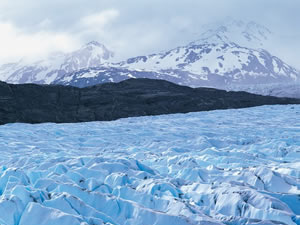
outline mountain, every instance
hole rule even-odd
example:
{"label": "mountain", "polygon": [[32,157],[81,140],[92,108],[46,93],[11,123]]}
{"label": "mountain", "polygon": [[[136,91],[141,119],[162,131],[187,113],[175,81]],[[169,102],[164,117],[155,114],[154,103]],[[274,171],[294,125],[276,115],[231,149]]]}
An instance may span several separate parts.
{"label": "mountain", "polygon": [[[273,95],[281,92],[279,96],[292,97],[299,96],[291,92],[284,91],[283,83],[292,86],[297,86],[300,81],[300,72],[277,57],[273,55],[267,50],[263,49],[272,38],[272,32],[265,27],[254,22],[247,22],[228,19],[222,24],[206,25],[206,30],[197,40],[182,46],[166,51],[154,54],[130,58],[124,61],[116,63],[110,62],[113,55],[106,47],[96,42],[92,42],[84,46],[78,51],[68,54],[62,54],[54,55],[45,60],[30,65],[24,66],[17,63],[5,65],[0,68],[0,75],[4,81],[12,83],[21,83],[58,84],[82,87],[109,82],[117,82],[131,78],[146,78],[167,80],[182,85],[197,87],[203,86],[231,90],[245,90],[260,94],[265,93]],[[256,88],[257,84],[265,87],[263,92]],[[273,92],[270,88],[275,86],[280,90]]]}
{"label": "mountain", "polygon": [[[254,22],[234,21],[236,20],[228,19],[221,25],[214,24],[205,26],[207,31],[200,35],[201,38],[186,45],[182,46],[160,53],[143,56],[134,57],[118,63],[109,63],[100,67],[84,69],[67,74],[53,82],[57,84],[70,85],[81,87],[107,82],[116,82],[131,78],[148,78],[163,79],[183,85],[194,87],[206,86],[229,90],[234,87],[234,90],[245,90],[260,94],[269,94],[274,95],[280,92],[280,96],[294,97],[299,95],[292,92],[288,92],[281,90],[281,84],[288,84],[295,87],[300,80],[300,72],[295,68],[289,65],[263,48],[272,37],[272,32],[267,28]],[[279,90],[274,92],[271,89],[263,92],[254,87],[257,85],[264,86],[264,88],[270,88],[276,86]]]}
{"label": "mountain", "polygon": [[118,65],[129,69],[152,70],[158,72],[173,69],[184,71],[192,75],[191,78],[198,80],[200,79],[208,82],[216,75],[223,79],[224,83],[245,83],[249,84],[254,83],[283,81],[284,80],[295,81],[299,79],[299,71],[283,62],[283,61],[276,57],[271,55],[268,51],[260,49],[258,50],[240,46],[234,43],[218,42],[220,43],[212,42],[207,41],[201,44],[197,44],[191,43],[186,46],[176,48],[172,50],[163,53],[147,56],[137,57],[129,59],[125,62],[122,62]]}
{"label": "mountain", "polygon": [[114,82],[118,82],[132,78],[147,78],[154,79],[167,80],[178,84],[182,84],[181,81],[184,81],[183,76],[172,76],[168,73],[150,71],[134,70],[128,69],[123,67],[119,67],[103,65],[104,66],[83,69],[67,74],[56,80],[51,84],[58,84],[68,86],[73,86],[82,88],[99,84]]}
{"label": "mountain", "polygon": [[119,63],[110,64],[106,67],[83,69],[63,76],[54,82],[58,84],[70,85],[82,87],[98,83],[118,81],[134,77],[142,77],[168,80],[176,83],[195,87],[204,86],[224,88],[230,85],[246,85],[276,83],[292,83],[300,80],[299,71],[288,65],[278,58],[271,55],[268,51],[260,49],[256,50],[240,46],[234,43],[229,43],[219,40],[218,43],[214,42],[211,43],[207,40],[201,44],[191,43],[185,46],[179,47],[166,52],[144,56],[135,57]]}
{"label": "mountain", "polygon": [[11,83],[30,83],[49,84],[51,83],[65,74],[68,73],[85,68],[98,66],[105,62],[109,60],[113,57],[113,53],[110,51],[103,45],[97,42],[93,41],[83,46],[78,50],[67,54],[60,53],[56,53],[51,55],[47,58],[33,63],[29,65],[21,61],[17,63],[5,64],[0,67],[0,80],[5,81]]}
{"label": "mountain", "polygon": [[207,24],[202,26],[202,30],[205,31],[199,35],[201,38],[193,43],[201,43],[206,40],[219,40],[227,42],[233,42],[245,47],[257,49],[260,48],[267,48],[268,42],[272,40],[274,36],[272,32],[266,27],[253,21],[246,22],[242,20],[236,20],[228,16],[224,21],[217,23]]}
{"label": "mountain", "polygon": [[119,83],[110,83],[84,88],[80,88],[63,86],[27,84],[14,84],[0,83],[0,124],[18,122],[32,123],[53,122],[59,123],[113,120],[127,117],[191,112],[200,111],[205,111],[219,109],[240,108],[264,105],[281,104],[300,104],[300,99],[290,99],[256,95],[244,92],[229,92],[222,90],[207,88],[192,88],[184,86],[180,86],[163,80],[137,79],[130,79]]}

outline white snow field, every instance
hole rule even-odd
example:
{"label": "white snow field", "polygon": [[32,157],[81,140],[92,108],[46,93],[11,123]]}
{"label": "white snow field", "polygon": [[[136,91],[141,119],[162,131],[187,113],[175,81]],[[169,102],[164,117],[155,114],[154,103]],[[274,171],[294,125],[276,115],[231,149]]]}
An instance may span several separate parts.
{"label": "white snow field", "polygon": [[244,109],[227,110],[122,119],[110,122],[97,122],[70,124],[9,124],[0,126],[0,225],[75,225],[79,224],[158,225],[186,225],[190,224],[213,225],[217,224],[242,225],[300,224],[300,105],[289,105],[287,106],[266,106]]}

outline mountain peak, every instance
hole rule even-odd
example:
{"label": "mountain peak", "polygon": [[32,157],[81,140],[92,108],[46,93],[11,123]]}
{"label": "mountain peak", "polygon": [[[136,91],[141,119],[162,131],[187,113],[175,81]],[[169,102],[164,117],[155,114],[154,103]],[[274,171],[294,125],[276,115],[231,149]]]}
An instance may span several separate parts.
{"label": "mountain peak", "polygon": [[79,50],[74,53],[79,54],[88,54],[92,56],[94,58],[98,58],[104,60],[108,60],[114,56],[114,53],[107,48],[106,46],[96,41],[91,41],[86,44]]}
{"label": "mountain peak", "polygon": [[224,25],[227,26],[233,26],[242,27],[247,23],[243,20],[237,19],[235,19],[231,17],[227,17],[223,22]]}
{"label": "mountain peak", "polygon": [[104,45],[96,41],[91,41],[87,43],[82,47],[93,46],[100,47],[104,47]]}
{"label": "mountain peak", "polygon": [[85,68],[93,67],[97,67],[109,61],[113,57],[113,53],[109,50],[102,44],[96,41],[91,41],[83,46],[79,49],[75,51],[68,53],[56,52],[51,54],[46,58],[40,60],[29,64],[19,63],[11,64],[0,67],[0,79],[7,82],[14,83],[42,83],[49,84],[65,74],[78,70]]}
{"label": "mountain peak", "polygon": [[236,20],[230,17],[219,23],[214,23],[206,25],[202,27],[205,31],[204,33],[200,34],[200,39],[191,43],[199,43],[206,42],[213,43],[228,42],[226,43],[233,42],[239,45],[252,48],[262,48],[265,44],[265,43],[270,37],[272,33],[269,29],[264,26],[253,21]]}

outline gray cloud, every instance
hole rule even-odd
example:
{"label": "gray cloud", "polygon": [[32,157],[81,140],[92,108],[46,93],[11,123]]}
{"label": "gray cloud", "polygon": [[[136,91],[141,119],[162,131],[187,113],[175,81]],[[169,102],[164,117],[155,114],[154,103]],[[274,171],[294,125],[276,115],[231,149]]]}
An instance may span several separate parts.
{"label": "gray cloud", "polygon": [[[300,50],[300,31],[299,27],[300,15],[300,0],[251,0],[246,1],[236,0],[187,0],[183,1],[177,0],[154,0],[148,1],[144,0],[91,0],[87,1],[81,0],[13,0],[0,0],[0,24],[10,24],[12,30],[18,34],[8,36],[6,40],[1,41],[16,41],[20,47],[23,40],[17,40],[17,36],[23,35],[24,44],[30,45],[30,42],[38,42],[40,50],[39,54],[27,50],[17,51],[13,48],[14,44],[7,44],[11,46],[0,53],[0,60],[5,60],[5,55],[19,57],[23,54],[30,55],[40,55],[44,50],[45,54],[51,50],[59,50],[62,46],[66,46],[63,50],[67,51],[73,48],[77,48],[81,45],[91,40],[100,41],[116,52],[117,58],[120,59],[132,56],[146,54],[168,49],[187,43],[198,38],[203,24],[218,22],[229,16],[239,19],[248,20],[253,20],[268,27],[276,34],[281,37],[283,41],[274,53],[284,52],[283,58],[296,65]],[[44,42],[35,40],[41,40],[48,35],[59,39],[55,47],[55,38],[47,37]]]}

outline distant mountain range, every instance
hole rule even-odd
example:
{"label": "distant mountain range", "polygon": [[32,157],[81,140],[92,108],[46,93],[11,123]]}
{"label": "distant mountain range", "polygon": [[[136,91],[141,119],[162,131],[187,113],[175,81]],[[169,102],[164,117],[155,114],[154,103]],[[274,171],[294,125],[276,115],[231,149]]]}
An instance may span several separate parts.
{"label": "distant mountain range", "polygon": [[65,74],[85,68],[96,67],[109,60],[113,57],[113,53],[107,49],[103,44],[93,41],[83,46],[78,50],[67,54],[60,53],[56,53],[51,55],[47,58],[33,63],[28,65],[22,61],[15,63],[5,64],[0,67],[0,79],[6,82],[19,84],[24,83],[50,84]]}
{"label": "distant mountain range", "polygon": [[[77,51],[67,54],[58,54],[30,65],[23,65],[22,62],[3,65],[0,69],[0,79],[7,82],[16,83],[61,84],[82,87],[108,82],[117,82],[131,78],[150,78],[167,80],[179,84],[194,87],[204,86],[232,90],[247,90],[255,93],[276,95],[280,91],[281,96],[300,97],[300,88],[296,88],[300,82],[300,72],[263,48],[272,34],[267,28],[254,22],[247,22],[230,20],[219,26],[207,25],[207,31],[202,34],[199,39],[188,44],[160,53],[130,58],[122,62],[112,63],[113,53],[104,46],[95,41],[87,44]],[[292,93],[280,89],[282,84],[296,87]],[[275,85],[279,91],[266,91],[266,88],[272,89]],[[264,86],[264,92],[260,91],[257,87]]]}
{"label": "distant mountain range", "polygon": [[97,68],[82,69],[65,75],[54,82],[57,83],[82,87],[94,84],[106,82],[113,82],[136,77],[142,77],[162,79],[168,80],[176,83],[195,87],[197,86],[224,87],[228,85],[278,83],[285,82],[293,82],[299,79],[299,72],[294,68],[286,64],[278,58],[271,55],[266,50],[257,50],[245,48],[233,43],[223,43],[215,43],[191,44],[162,53],[131,58],[123,62],[111,64]]}

